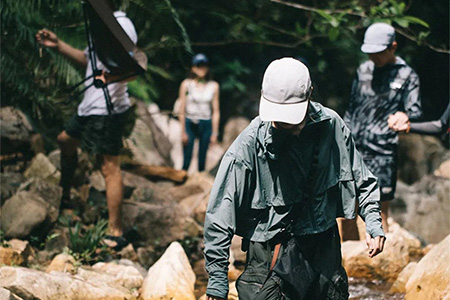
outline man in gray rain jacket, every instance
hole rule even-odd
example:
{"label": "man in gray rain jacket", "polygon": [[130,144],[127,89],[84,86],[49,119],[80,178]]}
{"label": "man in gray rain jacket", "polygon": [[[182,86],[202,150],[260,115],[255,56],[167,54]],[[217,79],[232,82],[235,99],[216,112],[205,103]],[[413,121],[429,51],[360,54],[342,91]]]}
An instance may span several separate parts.
{"label": "man in gray rain jacket", "polygon": [[[256,299],[299,299],[290,284],[279,278],[272,270],[271,260],[282,258],[286,251],[274,252],[277,242],[291,223],[290,236],[295,239],[305,259],[315,272],[329,281],[348,298],[347,276],[341,264],[340,240],[335,221],[336,217],[355,218],[357,212],[366,221],[367,239],[370,258],[383,251],[384,234],[381,224],[379,193],[376,178],[370,173],[356,149],[349,130],[341,118],[333,111],[317,103],[310,101],[312,90],[309,72],[304,64],[292,58],[282,58],[271,63],[264,74],[259,117],[255,118],[233,143],[224,156],[214,183],[209,201],[204,228],[206,268],[209,275],[207,300],[226,299],[228,291],[227,275],[230,243],[234,233],[242,237],[247,256],[246,269],[236,283],[240,300],[255,299],[269,282],[275,287],[270,296]],[[312,299],[318,284],[312,283],[305,292],[305,299]]]}

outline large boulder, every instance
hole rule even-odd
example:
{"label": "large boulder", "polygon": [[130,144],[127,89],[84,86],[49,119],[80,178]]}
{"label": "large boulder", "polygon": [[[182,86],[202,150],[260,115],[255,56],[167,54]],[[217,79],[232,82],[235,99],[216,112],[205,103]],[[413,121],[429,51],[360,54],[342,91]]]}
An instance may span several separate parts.
{"label": "large boulder", "polygon": [[194,293],[195,275],[189,263],[188,258],[180,244],[174,241],[167,249],[163,256],[150,268],[147,276],[142,287],[140,299],[143,300],[168,300],[172,299],[181,300],[196,300]]}
{"label": "large boulder", "polygon": [[1,205],[7,199],[8,199],[14,195],[22,183],[26,180],[24,176],[20,173],[0,173],[0,181]]}
{"label": "large boulder", "polygon": [[148,108],[149,113],[152,115],[154,120],[158,127],[164,134],[170,142],[172,146],[170,152],[170,156],[173,162],[174,169],[181,169],[183,164],[183,148],[181,138],[181,126],[180,122],[176,119],[172,117],[167,114],[160,113],[159,107],[155,104],[150,104]]}
{"label": "large boulder", "polygon": [[384,251],[380,254],[373,258],[369,258],[368,251],[365,241],[345,241],[342,246],[343,265],[350,277],[373,279],[382,279],[390,282],[394,282],[402,270],[411,262],[419,259],[422,254],[421,245],[420,241],[410,233],[399,226],[397,223],[390,224],[390,231],[386,236],[386,241],[384,247]]}
{"label": "large boulder", "polygon": [[414,269],[414,270],[406,285],[406,289],[405,300],[438,299],[449,299],[450,295],[450,244],[450,234],[445,239],[431,249],[429,253],[422,258]]}
{"label": "large boulder", "polygon": [[0,286],[13,292],[18,295],[24,294],[28,295],[28,299],[63,300],[129,300],[133,299],[132,293],[126,289],[118,285],[109,284],[95,277],[90,278],[89,282],[65,273],[57,272],[53,272],[49,274],[35,270],[17,267],[2,267],[0,270]]}
{"label": "large boulder", "polygon": [[31,232],[35,232],[40,226],[45,224],[47,219],[49,222],[49,205],[39,196],[33,193],[26,191],[22,191],[6,201],[2,208],[1,228],[5,233],[5,237],[18,238],[23,238],[28,236]]}
{"label": "large boulder", "polygon": [[400,134],[399,138],[398,155],[399,153],[398,168],[399,179],[406,183],[411,184],[419,180],[425,175],[433,173],[445,159],[449,159],[449,152],[443,146],[437,137],[413,134]]}
{"label": "large boulder", "polygon": [[25,177],[30,178],[38,178],[43,179],[51,183],[58,184],[60,179],[60,172],[56,168],[51,162],[48,157],[41,153],[38,153],[33,159],[30,164],[28,168],[24,172]]}
{"label": "large boulder", "polygon": [[396,280],[391,287],[389,291],[389,293],[400,293],[404,294],[406,291],[406,284],[413,273],[417,265],[417,262],[411,262],[404,268],[398,276]]}
{"label": "large boulder", "polygon": [[396,198],[392,201],[390,206],[392,218],[406,229],[416,234],[421,238],[430,243],[438,243],[450,233],[450,223],[448,220],[450,212],[450,180],[432,175],[427,175],[418,182],[410,186],[406,185],[399,181],[397,187]]}
{"label": "large boulder", "polygon": [[160,166],[165,166],[170,165],[171,162],[168,162],[166,158],[162,156],[158,150],[157,145],[155,145],[155,139],[154,135],[150,129],[144,121],[140,119],[137,119],[132,132],[130,136],[125,139],[125,144],[128,149],[133,153],[132,157],[135,162],[145,165]]}

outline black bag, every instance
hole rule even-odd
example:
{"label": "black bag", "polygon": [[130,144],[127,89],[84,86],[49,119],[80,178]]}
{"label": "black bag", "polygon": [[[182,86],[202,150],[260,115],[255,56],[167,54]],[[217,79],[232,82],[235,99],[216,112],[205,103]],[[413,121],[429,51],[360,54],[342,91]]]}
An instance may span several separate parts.
{"label": "black bag", "polygon": [[[278,275],[284,282],[289,284],[295,292],[297,300],[303,300],[310,289],[311,285],[317,281],[319,277],[319,273],[316,272],[305,258],[296,242],[295,238],[291,238],[287,242],[283,251],[272,271]],[[324,298],[316,298],[319,299],[326,299]]]}

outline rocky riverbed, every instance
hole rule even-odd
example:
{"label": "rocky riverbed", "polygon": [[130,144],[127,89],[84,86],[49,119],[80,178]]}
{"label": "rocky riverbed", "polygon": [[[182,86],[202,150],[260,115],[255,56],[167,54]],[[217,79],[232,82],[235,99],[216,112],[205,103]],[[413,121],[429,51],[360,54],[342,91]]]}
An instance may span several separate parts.
{"label": "rocky riverbed", "polygon": [[[132,243],[120,252],[111,251],[99,244],[104,233],[107,212],[105,198],[105,184],[92,158],[80,150],[79,166],[76,172],[71,198],[75,205],[74,209],[60,209],[61,190],[58,184],[60,173],[59,150],[46,151],[42,140],[20,111],[9,108],[1,108],[0,115],[2,130],[1,197],[0,299],[82,300],[149,299],[203,299],[207,277],[202,252],[203,222],[215,168],[225,148],[249,122],[243,119],[233,119],[226,125],[223,145],[217,145],[212,151],[207,164],[210,173],[196,173],[194,169],[188,174],[176,170],[179,147],[173,146],[177,143],[177,122],[162,115],[153,118],[141,104],[135,128],[126,142],[133,154],[123,157],[124,198],[123,213],[126,236]],[[343,263],[350,277],[350,299],[407,299],[450,299],[450,260],[450,224],[448,220],[450,204],[450,172],[447,152],[435,139],[410,135],[401,139],[408,150],[404,156],[414,163],[401,165],[399,187],[396,199],[392,203],[391,231],[388,235],[384,253],[373,259],[369,259],[364,241],[347,241],[342,244]],[[230,299],[237,299],[234,283],[242,270],[246,255],[240,251],[240,239],[236,237],[233,241],[230,271]],[[359,222],[360,231],[365,230]]]}

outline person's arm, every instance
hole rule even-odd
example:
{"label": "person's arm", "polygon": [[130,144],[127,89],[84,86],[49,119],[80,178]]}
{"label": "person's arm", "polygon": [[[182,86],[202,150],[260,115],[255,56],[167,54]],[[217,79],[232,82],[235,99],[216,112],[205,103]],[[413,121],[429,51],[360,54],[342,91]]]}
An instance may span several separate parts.
{"label": "person's arm", "polygon": [[54,49],[67,58],[81,67],[86,68],[87,64],[87,60],[85,55],[83,51],[75,48],[66,43],[58,38],[58,37],[55,33],[51,31],[46,29],[41,29],[36,35],[36,40],[42,45],[48,48]]}
{"label": "person's arm", "polygon": [[213,299],[218,298],[226,299],[229,287],[228,281],[229,250],[236,227],[236,212],[246,196],[245,194],[251,180],[251,173],[248,167],[228,153],[224,157],[220,165],[211,193],[206,213],[204,229],[204,252],[206,269],[209,275],[209,279],[206,294]]}
{"label": "person's arm", "polygon": [[178,98],[180,103],[179,104],[178,118],[181,126],[181,130],[182,140],[183,145],[187,145],[189,138],[186,131],[185,123],[185,119],[186,99],[186,95],[188,90],[187,88],[188,82],[189,81],[185,80],[181,83],[179,91],[179,96]]}
{"label": "person's arm", "polygon": [[389,126],[392,130],[396,131],[409,133],[428,134],[437,134],[442,133],[449,127],[442,122],[449,118],[448,117],[450,105],[446,108],[446,112],[442,115],[441,119],[432,121],[424,122],[410,122],[408,117],[405,113],[401,112],[397,112],[393,115],[390,115],[388,121]]}
{"label": "person's arm", "polygon": [[212,102],[212,128],[211,143],[216,143],[219,132],[220,111],[219,95],[220,91],[218,83],[215,83],[215,91],[214,96]]}
{"label": "person's arm", "polygon": [[385,234],[382,227],[380,193],[377,182],[377,178],[371,173],[365,164],[355,145],[349,129],[343,123],[343,129],[345,141],[350,155],[350,162],[352,166],[352,171],[356,186],[355,185],[359,208],[358,213],[364,221],[366,225],[366,242],[369,249],[369,256],[373,257],[382,252],[384,247]]}
{"label": "person's arm", "polygon": [[403,101],[404,109],[410,121],[419,121],[422,117],[422,110],[420,92],[420,84],[418,75],[413,71],[412,71],[404,91],[403,92]]}

